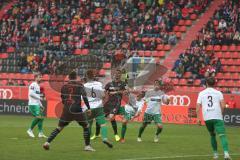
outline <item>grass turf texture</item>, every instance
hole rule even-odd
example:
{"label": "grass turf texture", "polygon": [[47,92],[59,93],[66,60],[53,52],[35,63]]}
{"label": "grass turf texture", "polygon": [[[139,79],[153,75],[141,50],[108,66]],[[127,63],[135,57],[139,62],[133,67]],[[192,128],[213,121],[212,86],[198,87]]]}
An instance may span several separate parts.
{"label": "grass turf texture", "polygon": [[[207,160],[212,159],[212,156],[206,156],[207,155],[212,155],[212,151],[210,147],[210,138],[206,130],[205,126],[185,125],[164,124],[164,129],[160,137],[159,143],[153,143],[154,134],[156,130],[154,125],[152,124],[147,127],[142,137],[143,143],[136,142],[137,135],[140,124],[138,123],[133,123],[129,124],[126,136],[126,143],[122,144],[119,142],[115,142],[112,129],[109,122],[108,125],[108,138],[113,142],[114,148],[110,149],[103,144],[99,138],[91,142],[93,147],[98,151],[93,153],[83,151],[84,144],[82,132],[82,128],[80,128],[76,122],[74,122],[66,128],[58,136],[51,145],[50,151],[43,150],[42,145],[45,141],[45,139],[34,138],[34,139],[28,137],[26,131],[30,124],[32,118],[24,116],[4,116],[0,115],[0,135],[1,139],[0,144],[0,159],[3,160],[77,160],[81,159],[84,160],[112,160],[129,159],[133,160],[154,159],[174,159],[180,160],[184,159],[191,160]],[[240,128],[226,127],[227,131],[227,135],[229,142],[230,153],[240,154],[240,137],[239,139]],[[56,127],[58,120],[56,119],[45,119],[44,124],[44,131],[46,135],[49,135],[52,130]],[[233,160],[240,160],[240,155],[232,156]],[[218,138],[219,153],[222,154],[222,149]],[[118,132],[121,133],[121,124],[118,123]],[[196,156],[192,157],[187,155],[205,155],[205,156]],[[173,158],[175,156],[188,156],[184,158],[183,157]],[[34,132],[37,137],[37,128],[35,128]],[[223,156],[219,156],[221,160]]]}

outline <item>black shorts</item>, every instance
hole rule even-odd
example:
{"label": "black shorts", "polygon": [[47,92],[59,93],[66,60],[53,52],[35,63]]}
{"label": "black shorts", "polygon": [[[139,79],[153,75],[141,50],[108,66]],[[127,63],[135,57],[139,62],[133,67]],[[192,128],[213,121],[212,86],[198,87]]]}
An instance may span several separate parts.
{"label": "black shorts", "polygon": [[59,121],[59,126],[62,127],[63,127],[69,124],[70,122],[75,121],[80,125],[85,128],[86,127],[88,126],[88,122],[86,113],[81,111],[79,112],[70,112],[68,109],[64,108]]}
{"label": "black shorts", "polygon": [[118,104],[106,104],[105,106],[104,104],[104,109],[105,117],[106,117],[110,114],[114,114],[115,115],[119,113],[117,113],[118,109],[119,107],[120,109],[120,105]]}

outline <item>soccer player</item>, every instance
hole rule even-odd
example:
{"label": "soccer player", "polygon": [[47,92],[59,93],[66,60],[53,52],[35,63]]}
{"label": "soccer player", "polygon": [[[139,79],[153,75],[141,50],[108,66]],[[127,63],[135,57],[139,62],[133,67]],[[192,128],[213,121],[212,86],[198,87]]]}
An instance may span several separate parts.
{"label": "soccer player", "polygon": [[[58,126],[57,128],[53,130],[51,134],[47,140],[48,141],[44,143],[43,147],[45,150],[49,150],[50,144],[55,138],[70,122],[75,121],[81,126],[83,127],[83,134],[85,142],[85,146],[84,150],[87,151],[96,151],[90,145],[90,139],[89,126],[86,113],[87,111],[87,114],[91,114],[91,112],[89,104],[85,90],[83,85],[77,81],[77,75],[75,71],[72,71],[69,75],[69,82],[61,87],[61,97],[63,105],[64,105],[62,114],[59,121]],[[82,111],[81,102],[81,97],[83,98],[84,102],[88,109],[86,112]]]}
{"label": "soccer player", "polygon": [[[125,108],[121,107],[121,102],[123,94],[127,94],[128,92],[128,90],[125,82],[121,81],[121,70],[119,69],[117,69],[113,75],[113,81],[106,84],[105,89],[108,98],[104,106],[104,111],[106,116],[110,119],[114,133],[115,137],[115,140],[118,141],[120,140],[117,129],[117,124],[115,119],[115,115],[123,114],[124,113],[124,109]],[[90,139],[94,139],[97,137],[99,137],[100,127],[100,126],[96,124],[96,134]]]}
{"label": "soccer player", "polygon": [[[167,104],[169,104],[170,100],[168,96],[162,91],[160,89],[160,85],[161,87],[159,80],[155,80],[154,83],[154,89],[146,92],[145,98],[147,105],[147,107],[145,111],[144,116],[143,122],[139,130],[137,141],[140,142],[142,142],[141,136],[148,124],[149,124],[153,121],[155,122],[157,129],[154,139],[154,142],[158,142],[159,140],[159,135],[162,131],[163,128],[162,124],[161,115],[161,110],[160,108],[162,103]],[[138,116],[140,113],[139,111]]]}
{"label": "soccer player", "polygon": [[96,123],[101,126],[101,134],[103,143],[107,145],[110,149],[111,148],[114,146],[108,141],[107,134],[107,129],[104,111],[103,107],[103,103],[102,99],[104,98],[104,92],[103,85],[101,82],[94,80],[95,76],[93,70],[88,70],[86,73],[86,82],[84,85],[87,95],[91,109],[91,114],[88,118],[90,126],[90,136],[91,134],[91,129],[93,121],[93,119],[96,119]]}
{"label": "soccer player", "polygon": [[215,83],[215,79],[212,77],[206,80],[206,82],[207,88],[199,93],[197,101],[197,107],[196,105],[197,115],[197,120],[199,124],[201,124],[200,115],[200,108],[202,108],[203,119],[204,119],[207,129],[211,137],[211,143],[214,154],[213,158],[218,160],[216,133],[219,135],[222,145],[224,152],[224,159],[227,160],[231,160],[230,156],[229,155],[228,142],[226,136],[223,118],[222,114],[225,107],[225,102],[223,96],[223,94],[219,91],[213,88]]}
{"label": "soccer player", "polygon": [[33,130],[36,125],[38,125],[39,134],[38,135],[39,138],[47,138],[43,133],[43,127],[44,113],[43,115],[44,108],[41,102],[42,98],[41,96],[39,82],[40,84],[41,79],[41,75],[39,74],[35,74],[34,77],[34,82],[31,83],[28,89],[28,99],[29,99],[28,103],[31,114],[34,116],[34,120],[33,118],[30,128],[27,130],[27,134],[31,137],[34,138],[35,136],[32,130]]}
{"label": "soccer player", "polygon": [[121,143],[125,143],[125,136],[127,128],[127,125],[129,121],[133,118],[138,115],[142,108],[144,104],[144,100],[143,99],[145,95],[145,92],[141,92],[141,93],[137,95],[137,99],[131,92],[128,97],[128,102],[125,106],[124,109],[125,107],[124,117],[123,117],[121,133],[121,137],[120,141]]}

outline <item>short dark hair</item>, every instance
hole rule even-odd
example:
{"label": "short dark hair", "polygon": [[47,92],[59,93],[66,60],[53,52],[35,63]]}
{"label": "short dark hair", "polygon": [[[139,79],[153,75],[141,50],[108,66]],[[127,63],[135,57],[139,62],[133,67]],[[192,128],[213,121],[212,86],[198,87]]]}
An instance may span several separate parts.
{"label": "short dark hair", "polygon": [[76,71],[71,71],[68,76],[70,80],[74,80],[77,79],[77,75]]}
{"label": "short dark hair", "polygon": [[86,71],[88,72],[85,73],[85,75],[87,79],[92,79],[90,80],[94,79],[95,75],[94,70],[90,69]]}
{"label": "short dark hair", "polygon": [[215,81],[216,82],[214,77],[210,77],[206,79],[206,84],[211,87],[215,85]]}
{"label": "short dark hair", "polygon": [[41,73],[35,73],[34,75],[34,79],[35,79],[39,76],[41,76]]}

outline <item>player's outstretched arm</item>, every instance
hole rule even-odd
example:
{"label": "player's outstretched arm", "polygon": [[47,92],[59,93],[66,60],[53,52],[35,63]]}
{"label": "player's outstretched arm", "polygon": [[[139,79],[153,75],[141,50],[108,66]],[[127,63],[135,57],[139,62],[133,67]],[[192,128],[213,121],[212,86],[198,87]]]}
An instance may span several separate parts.
{"label": "player's outstretched arm", "polygon": [[225,108],[226,104],[223,98],[220,102],[220,103],[221,108],[222,114]]}

